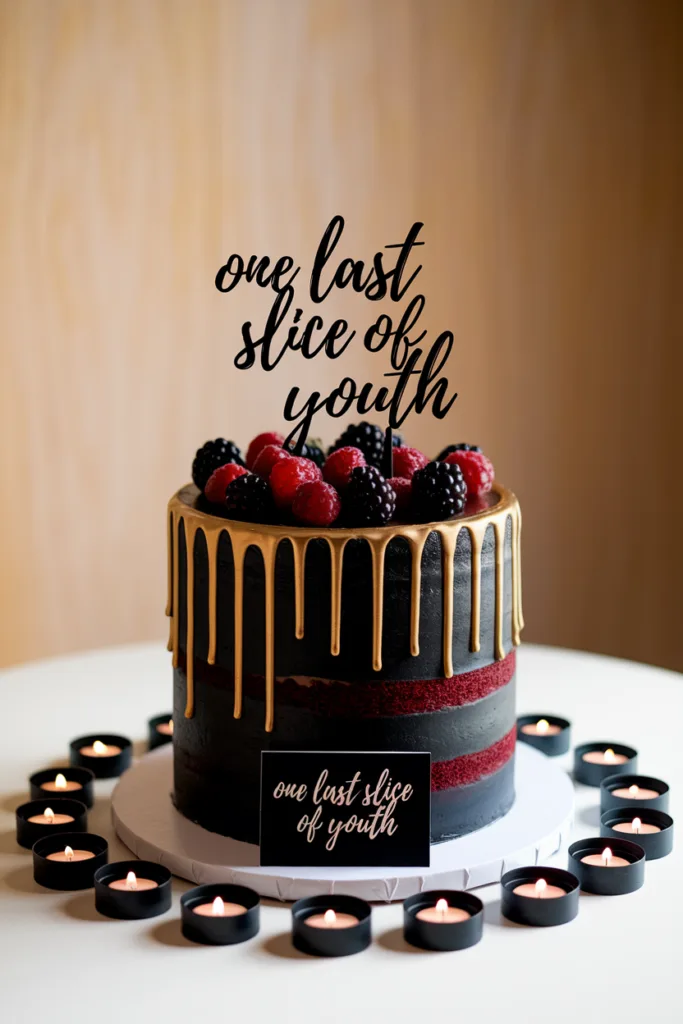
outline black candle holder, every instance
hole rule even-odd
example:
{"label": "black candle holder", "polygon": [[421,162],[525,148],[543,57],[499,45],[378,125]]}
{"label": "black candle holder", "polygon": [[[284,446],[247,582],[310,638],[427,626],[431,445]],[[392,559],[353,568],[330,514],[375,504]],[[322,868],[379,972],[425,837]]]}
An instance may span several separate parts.
{"label": "black candle holder", "polygon": [[[510,870],[501,877],[501,913],[505,918],[520,924],[538,927],[556,926],[570,922],[577,916],[579,909],[579,879],[571,872],[556,868],[541,866],[535,866]],[[513,892],[518,886],[526,884],[536,884],[540,879],[544,879],[548,885],[552,885],[564,890],[566,895],[546,898],[523,895]]]}
{"label": "black candle holder", "polygon": [[[667,783],[656,778],[632,774],[612,775],[604,779],[600,787],[600,797],[601,813],[613,809],[632,808],[636,806],[653,810],[668,812],[669,806],[669,787]],[[627,789],[634,785],[641,789],[649,789],[657,792],[657,796],[648,799],[639,795],[635,797],[627,797],[615,795],[615,791],[623,788]]]}
{"label": "black candle holder", "polygon": [[[569,869],[578,877],[582,891],[600,895],[619,895],[633,892],[641,888],[644,882],[645,854],[641,846],[631,841],[620,839],[610,839],[609,843],[603,838],[590,838],[577,841],[568,848]],[[614,867],[587,864],[583,862],[582,858],[589,855],[600,855],[608,846],[613,855],[621,857],[629,862],[627,865]]]}
{"label": "black candle holder", "polygon": [[[45,836],[64,833],[85,833],[87,829],[87,809],[84,803],[73,799],[59,798],[42,798],[21,805],[16,811],[16,835],[17,843],[24,848],[31,849],[36,842]],[[30,817],[43,814],[48,807],[52,809],[55,815],[69,815],[73,820],[67,822],[50,824],[44,824],[28,821]]]}
{"label": "black candle holder", "polygon": [[[37,772],[29,777],[31,800],[54,799],[73,799],[83,803],[88,808],[92,808],[94,801],[94,790],[93,783],[95,776],[89,768],[69,767],[50,768]],[[67,782],[75,782],[81,785],[80,790],[48,791],[42,788],[42,783],[52,783],[58,774],[63,775]]]}
{"label": "black candle holder", "polygon": [[[637,770],[637,763],[638,753],[635,748],[622,744],[609,741],[597,741],[583,744],[575,748],[574,761],[574,781],[590,786],[599,787],[604,779],[612,775],[633,773]],[[623,755],[627,760],[620,764],[594,764],[583,760],[584,755],[591,752],[606,752],[609,748],[617,755]]]}
{"label": "black candle holder", "polygon": [[[41,886],[55,890],[70,891],[85,889],[93,886],[95,872],[108,862],[108,843],[103,837],[85,832],[69,832],[44,837],[36,842],[33,848],[33,859],[34,879]],[[61,862],[48,859],[49,854],[63,851],[67,845],[74,850],[85,850],[95,853],[94,857],[83,861]]]}
{"label": "black candle holder", "polygon": [[[569,720],[548,714],[534,714],[517,717],[517,740],[533,747],[550,757],[561,756],[569,751],[571,740],[571,724]],[[546,721],[548,725],[558,727],[561,731],[552,735],[540,733],[523,733],[523,727],[537,724],[540,721]]]}
{"label": "black candle holder", "polygon": [[[467,892],[444,890],[433,890],[418,893],[406,899],[403,904],[404,918],[404,938],[410,944],[419,948],[437,951],[451,951],[464,949],[476,944],[481,940],[483,929],[483,903],[479,898]],[[432,922],[419,919],[417,915],[422,910],[435,907],[439,899],[445,899],[449,908],[459,908],[471,915],[467,919],[457,922]]]}
{"label": "black candle holder", "polygon": [[[342,895],[305,897],[294,903],[292,909],[292,938],[294,946],[301,951],[310,955],[334,957],[355,954],[367,948],[371,940],[371,906],[360,898]],[[315,914],[322,914],[331,909],[336,913],[353,915],[358,918],[358,923],[347,928],[337,929],[316,928],[308,925],[305,920]]]}
{"label": "black candle holder", "polygon": [[[673,850],[673,818],[666,813],[641,807],[631,808],[613,808],[602,813],[600,835],[610,840],[610,847],[612,840],[622,838],[626,835],[644,850],[647,861],[659,859],[668,855]],[[614,825],[623,824],[630,824],[636,817],[640,819],[643,825],[656,825],[661,831],[652,833],[623,833],[615,829]]]}
{"label": "black candle holder", "polygon": [[[172,874],[164,865],[138,860],[114,862],[101,867],[94,875],[95,897],[95,906],[99,913],[112,918],[128,920],[154,917],[164,913],[170,909],[172,896],[171,885]],[[119,880],[125,880],[131,870],[140,878],[149,879],[158,883],[157,887],[151,889],[131,890],[110,889],[110,883]]]}
{"label": "black candle holder", "polygon": [[[121,735],[101,733],[79,737],[70,743],[70,762],[72,767],[84,767],[90,769],[94,774],[95,778],[100,779],[118,777],[129,768],[132,762],[132,744],[130,739]],[[120,748],[120,753],[108,756],[96,756],[81,753],[81,748],[93,745],[95,741],[99,741],[108,746],[116,746]]]}
{"label": "black candle holder", "polygon": [[[252,938],[260,931],[260,898],[254,890],[240,885],[215,883],[201,885],[186,892],[181,898],[181,928],[184,936],[194,942],[210,945],[226,945],[240,943]],[[199,905],[213,902],[219,896],[224,902],[240,904],[246,908],[246,912],[231,916],[202,916],[193,911]]]}
{"label": "black candle holder", "polygon": [[148,721],[148,749],[152,750],[158,747],[172,742],[173,736],[172,732],[168,734],[159,732],[157,727],[166,725],[174,719],[171,711],[167,714],[156,716]]}

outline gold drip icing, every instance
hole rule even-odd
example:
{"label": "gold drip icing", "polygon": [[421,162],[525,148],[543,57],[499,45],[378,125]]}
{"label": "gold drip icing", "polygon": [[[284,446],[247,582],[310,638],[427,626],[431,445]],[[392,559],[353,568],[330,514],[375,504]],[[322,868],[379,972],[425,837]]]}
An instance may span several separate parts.
{"label": "gold drip icing", "polygon": [[242,712],[244,559],[249,546],[259,549],[263,560],[265,579],[265,729],[270,733],[274,725],[275,659],[275,562],[280,541],[287,540],[292,544],[295,593],[295,637],[304,637],[304,588],[306,549],[310,540],[318,537],[328,542],[331,562],[331,600],[330,651],[339,655],[341,638],[342,583],[344,550],[350,539],[364,539],[370,547],[372,562],[373,607],[372,659],[375,672],[382,669],[382,648],[385,551],[393,539],[400,537],[409,542],[412,569],[411,594],[410,647],[413,657],[419,654],[421,563],[425,542],[432,531],[440,535],[442,558],[443,624],[443,673],[446,678],[453,676],[454,560],[460,531],[467,528],[471,539],[472,582],[470,650],[480,650],[481,552],[487,528],[493,524],[495,541],[495,658],[504,658],[503,630],[505,538],[507,521],[511,519],[512,641],[517,646],[523,624],[521,601],[521,517],[518,503],[512,493],[497,485],[493,488],[498,501],[492,506],[459,520],[421,525],[394,525],[372,529],[335,529],[256,525],[223,519],[198,510],[195,505],[198,492],[191,484],[181,489],[169,502],[168,531],[168,597],[166,610],[171,619],[169,647],[173,652],[173,666],[177,667],[179,659],[179,531],[182,522],[186,549],[186,675],[187,679],[186,718],[194,715],[194,545],[197,532],[202,531],[206,542],[208,565],[208,663],[215,664],[217,640],[217,570],[219,541],[223,530],[228,534],[232,547],[234,571],[234,717],[239,718]]}

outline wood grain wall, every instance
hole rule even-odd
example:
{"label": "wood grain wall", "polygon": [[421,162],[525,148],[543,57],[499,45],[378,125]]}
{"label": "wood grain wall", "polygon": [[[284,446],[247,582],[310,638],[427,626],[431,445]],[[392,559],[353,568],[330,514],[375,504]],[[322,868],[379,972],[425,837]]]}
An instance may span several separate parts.
{"label": "wood grain wall", "polygon": [[[355,349],[339,363],[291,359],[277,373],[240,375],[232,366],[240,323],[264,316],[270,296],[245,287],[223,297],[213,287],[214,272],[230,252],[290,253],[307,268],[318,237],[334,212],[346,215],[345,254],[370,256],[382,244],[401,239],[414,219],[424,220],[423,280],[430,334],[451,326],[458,341],[449,376],[461,394],[446,424],[415,419],[408,433],[430,451],[453,439],[482,442],[523,503],[527,639],[603,651],[683,668],[680,444],[681,440],[683,88],[682,7],[673,0],[5,0],[0,1],[0,315],[2,350],[0,389],[0,663],[164,635],[164,507],[168,496],[186,477],[195,446],[217,433],[243,440],[277,418],[291,382],[330,389],[343,374],[378,380],[381,366]],[[367,302],[340,293],[324,310],[367,322]],[[339,424],[320,424],[329,441]]]}

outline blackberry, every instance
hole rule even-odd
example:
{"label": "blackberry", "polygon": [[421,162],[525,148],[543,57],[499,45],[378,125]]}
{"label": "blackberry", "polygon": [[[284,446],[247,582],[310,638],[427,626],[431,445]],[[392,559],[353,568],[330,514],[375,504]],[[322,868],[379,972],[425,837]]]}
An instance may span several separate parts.
{"label": "blackberry", "polygon": [[372,466],[358,466],[351,471],[349,482],[343,495],[343,505],[344,517],[350,526],[380,526],[386,524],[393,516],[396,505],[396,496],[394,491],[381,474],[378,469]]}
{"label": "blackberry", "polygon": [[326,457],[320,441],[316,439],[314,440],[309,440],[303,445],[302,456],[311,460],[322,470]]}
{"label": "blackberry", "polygon": [[373,466],[379,470],[381,466],[384,443],[384,431],[379,427],[364,421],[358,424],[351,425],[343,432],[329,450],[328,455],[335,450],[348,446],[357,448],[362,451],[368,465]]}
{"label": "blackberry", "polygon": [[470,451],[481,452],[482,448],[476,445],[471,445],[463,443],[450,445],[443,449],[437,457],[435,461],[440,462],[444,460],[447,456],[456,451]]}
{"label": "blackberry", "polygon": [[403,436],[395,431],[392,435],[392,447],[401,447],[405,446],[405,442]]}
{"label": "blackberry", "polygon": [[245,465],[240,449],[232,442],[221,438],[211,441],[207,441],[197,452],[192,465],[192,478],[196,486],[203,491],[210,477],[215,470],[228,463],[235,463],[241,466]]}
{"label": "blackberry", "polygon": [[415,472],[412,478],[412,508],[417,520],[423,522],[431,522],[451,519],[464,510],[467,491],[462,472],[457,464],[450,464],[442,462],[432,462]]}
{"label": "blackberry", "polygon": [[265,523],[271,521],[273,517],[274,507],[272,496],[268,483],[260,477],[254,474],[248,473],[233,480],[226,489],[225,502],[226,511],[229,518],[251,522]]}

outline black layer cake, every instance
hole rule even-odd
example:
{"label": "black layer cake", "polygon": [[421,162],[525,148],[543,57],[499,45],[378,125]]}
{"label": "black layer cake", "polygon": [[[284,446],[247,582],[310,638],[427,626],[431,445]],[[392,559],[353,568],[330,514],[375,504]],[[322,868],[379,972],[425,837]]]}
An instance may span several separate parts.
{"label": "black layer cake", "polygon": [[393,449],[393,468],[382,434],[364,423],[344,434],[327,460],[313,444],[297,457],[284,449],[279,435],[262,435],[250,445],[244,468],[239,450],[229,441],[207,442],[192,467],[195,484],[180,489],[169,504],[169,603],[174,670],[174,800],[181,813],[209,830],[257,844],[261,750],[430,750],[432,761],[432,841],[436,842],[476,830],[505,814],[514,800],[515,696],[515,651],[521,630],[520,511],[515,496],[494,482],[491,463],[473,446],[450,446],[434,462],[403,444]]}

